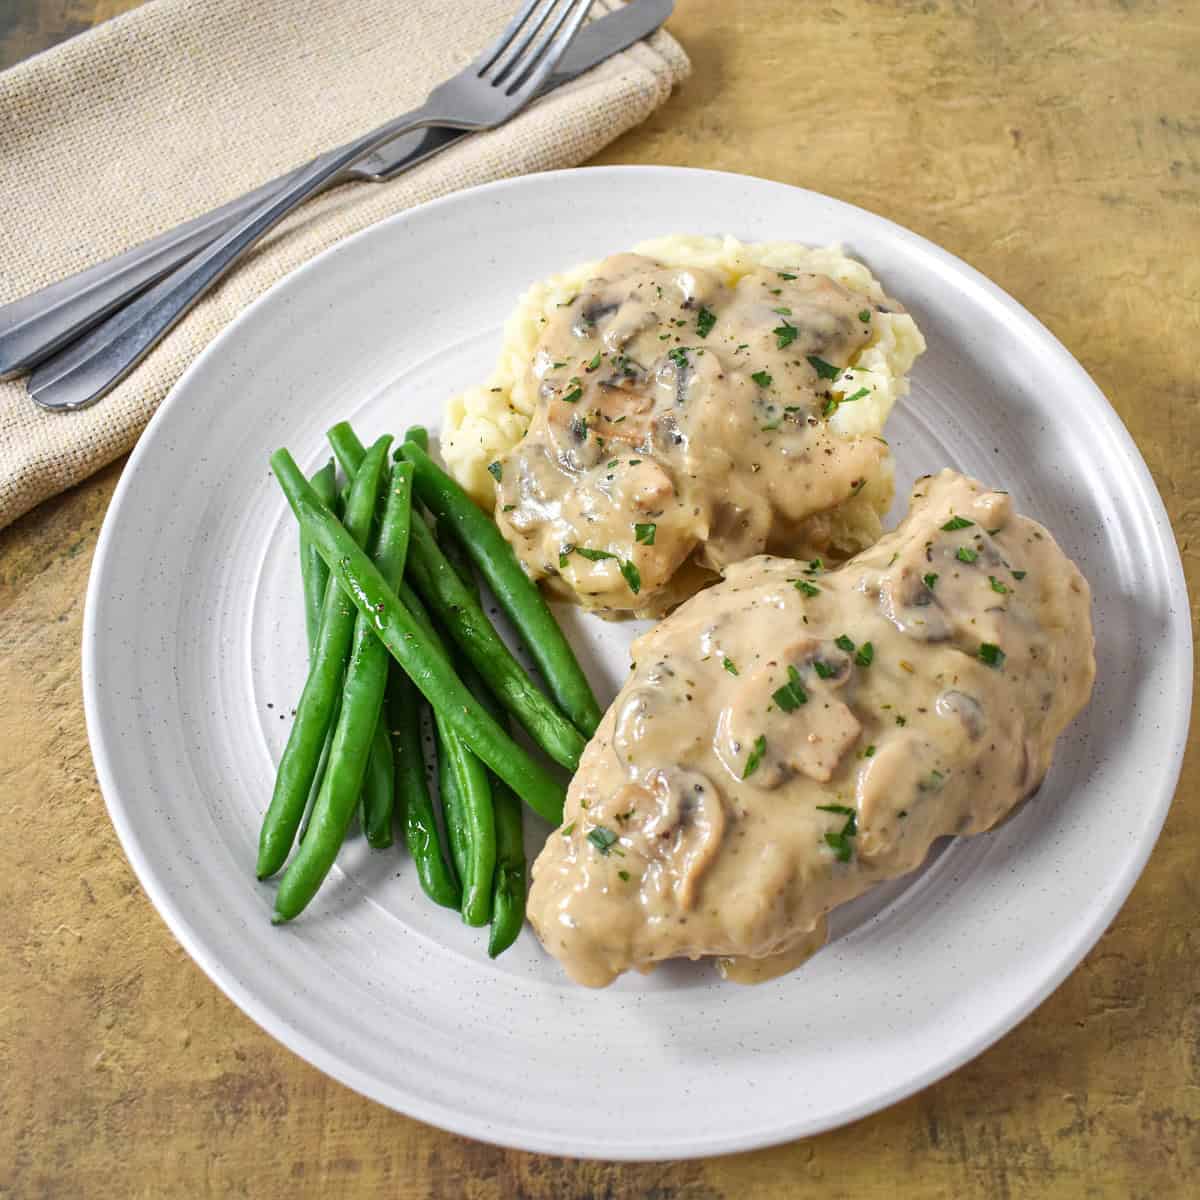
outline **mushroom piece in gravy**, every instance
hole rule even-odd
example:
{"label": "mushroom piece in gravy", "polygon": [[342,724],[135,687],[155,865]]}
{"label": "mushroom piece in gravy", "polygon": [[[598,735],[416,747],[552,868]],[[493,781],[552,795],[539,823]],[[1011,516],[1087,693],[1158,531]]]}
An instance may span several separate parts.
{"label": "mushroom piece in gravy", "polygon": [[890,498],[890,458],[882,438],[835,433],[828,419],[838,408],[870,393],[850,367],[872,338],[876,315],[900,306],[881,307],[826,275],[757,268],[730,285],[721,272],[703,268],[670,268],[639,254],[619,254],[602,261],[589,285],[551,312],[531,364],[539,401],[524,439],[495,466],[497,523],[531,575],[597,611],[664,613],[714,572],[760,552],[797,553],[799,546],[821,548],[815,519],[856,497],[869,480],[884,479],[883,502]]}
{"label": "mushroom piece in gravy", "polygon": [[1089,585],[1043,527],[1014,513],[1009,498],[955,472],[919,480],[906,519],[875,546],[831,571],[819,563],[760,556],[729,568],[722,583],[694,597],[633,645],[635,668],[589,745],[568,793],[565,826],[551,834],[534,867],[528,914],[545,946],[580,984],[603,987],[623,971],[674,957],[717,956],[728,979],[767,979],[816,949],[827,912],[877,883],[917,868],[938,836],[987,831],[1036,790],[1049,767],[1056,739],[1089,699],[1094,672]]}

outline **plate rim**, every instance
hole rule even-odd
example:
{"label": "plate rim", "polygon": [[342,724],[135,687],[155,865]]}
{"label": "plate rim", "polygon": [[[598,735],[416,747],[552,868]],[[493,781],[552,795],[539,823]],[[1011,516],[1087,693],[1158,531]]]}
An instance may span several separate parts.
{"label": "plate rim", "polygon": [[[105,514],[89,573],[81,642],[81,678],[88,738],[101,794],[122,849],[143,891],[174,937],[219,990],[267,1034],[325,1074],[382,1105],[457,1134],[521,1150],[605,1161],[655,1161],[698,1158],[773,1146],[839,1127],[881,1110],[928,1087],[978,1056],[1028,1017],[1073,972],[1116,917],[1145,869],[1177,790],[1190,724],[1194,662],[1189,597],[1179,549],[1163,500],[1141,452],[1115,409],[1084,367],[1044,323],[997,284],[951,252],[896,222],[824,193],[748,174],[666,165],[624,164],[573,168],[518,176],[460,190],[384,218],[337,242],[281,278],[232,319],[183,372],[151,418],[130,455]],[[409,1092],[401,1109],[394,1092],[345,1062],[279,1016],[247,986],[224,970],[218,956],[209,952],[173,898],[169,884],[142,849],[136,828],[121,800],[113,765],[100,733],[96,623],[101,589],[112,547],[118,539],[124,505],[141,466],[194,375],[219,356],[261,306],[273,304],[358,241],[377,237],[383,227],[401,226],[428,210],[470,202],[477,196],[549,184],[583,175],[688,176],[699,182],[716,177],[782,189],[868,219],[884,234],[907,242],[980,290],[1054,354],[1060,369],[1073,374],[1116,447],[1123,452],[1156,536],[1152,550],[1162,560],[1167,593],[1176,601],[1167,617],[1171,640],[1179,643],[1178,670],[1169,693],[1179,693],[1168,735],[1173,752],[1160,765],[1154,800],[1157,819],[1089,922],[1076,930],[1053,970],[1018,1003],[956,1050],[870,1097],[819,1118],[785,1121],[771,1129],[695,1140],[652,1159],[608,1145],[600,1155],[559,1138],[495,1128],[492,1123]]]}

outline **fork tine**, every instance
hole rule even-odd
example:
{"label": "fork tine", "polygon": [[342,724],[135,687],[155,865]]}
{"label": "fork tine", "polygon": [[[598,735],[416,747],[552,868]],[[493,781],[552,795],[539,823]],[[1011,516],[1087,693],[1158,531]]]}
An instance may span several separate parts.
{"label": "fork tine", "polygon": [[[519,66],[533,41],[562,0],[549,0],[542,9],[526,22],[519,38],[514,36],[504,54],[496,58],[493,70],[481,74],[490,75],[489,82],[494,86],[499,86],[505,82],[514,68]],[[537,0],[537,4],[543,4],[544,0]]]}
{"label": "fork tine", "polygon": [[474,64],[477,74],[481,76],[487,72],[508,47],[531,14],[544,0],[525,0],[523,6],[496,40],[477,57]]}
{"label": "fork tine", "polygon": [[526,96],[533,94],[553,69],[567,49],[587,15],[593,0],[569,0],[549,29],[542,36],[527,62],[523,62],[516,78],[505,87],[505,94],[510,97],[520,94]]}

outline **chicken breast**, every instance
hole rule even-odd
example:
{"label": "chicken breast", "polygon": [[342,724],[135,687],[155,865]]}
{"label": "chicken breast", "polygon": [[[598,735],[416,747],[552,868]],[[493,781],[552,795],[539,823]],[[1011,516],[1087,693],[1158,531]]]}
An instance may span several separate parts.
{"label": "chicken breast", "polygon": [[873,885],[917,868],[939,836],[987,831],[1037,790],[1050,765],[1055,741],[1089,699],[1095,671],[1088,584],[1042,526],[1013,512],[1010,497],[950,470],[916,483],[906,520],[871,548],[831,571],[820,562],[759,556],[728,568],[723,582],[695,596],[633,645],[634,669],[589,745],[569,791],[564,826],[551,834],[533,869],[528,914],[544,945],[582,985],[605,986],[624,971],[678,956],[717,956],[734,979],[766,978],[820,947],[827,912]]}
{"label": "chicken breast", "polygon": [[838,524],[830,517],[862,494],[860,522],[885,508],[891,497],[892,464],[883,438],[841,433],[830,420],[842,405],[868,407],[874,384],[853,366],[874,337],[877,321],[900,309],[893,300],[877,304],[826,275],[759,269],[729,284],[715,269],[667,267],[640,254],[617,254],[603,261],[585,287],[556,308],[541,333],[532,364],[539,400],[525,437],[494,465],[497,523],[530,575],[586,607],[605,612],[663,613],[731,563],[764,551],[834,553]]}

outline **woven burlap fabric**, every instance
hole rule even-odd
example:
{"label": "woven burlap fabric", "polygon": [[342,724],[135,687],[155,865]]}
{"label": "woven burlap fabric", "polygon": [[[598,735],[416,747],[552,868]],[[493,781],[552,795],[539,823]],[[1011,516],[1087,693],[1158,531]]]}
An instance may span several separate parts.
{"label": "woven burlap fabric", "polygon": [[[193,0],[153,1],[0,75],[0,302],[15,299],[195,216],[420,103],[432,86],[461,67],[504,26],[518,0]],[[46,498],[78,482],[130,449],[164,396],[192,359],[244,307],[288,272],[344,237],[396,212],[455,190],[496,179],[577,164],[649,115],[688,72],[689,64],[678,44],[661,32],[548,97],[499,130],[472,138],[387,185],[350,184],[331,190],[292,215],[195,308],[123,383],[95,407],[78,413],[50,414],[34,407],[21,380],[0,383],[0,528]],[[596,0],[594,17],[618,6],[613,0]]]}

